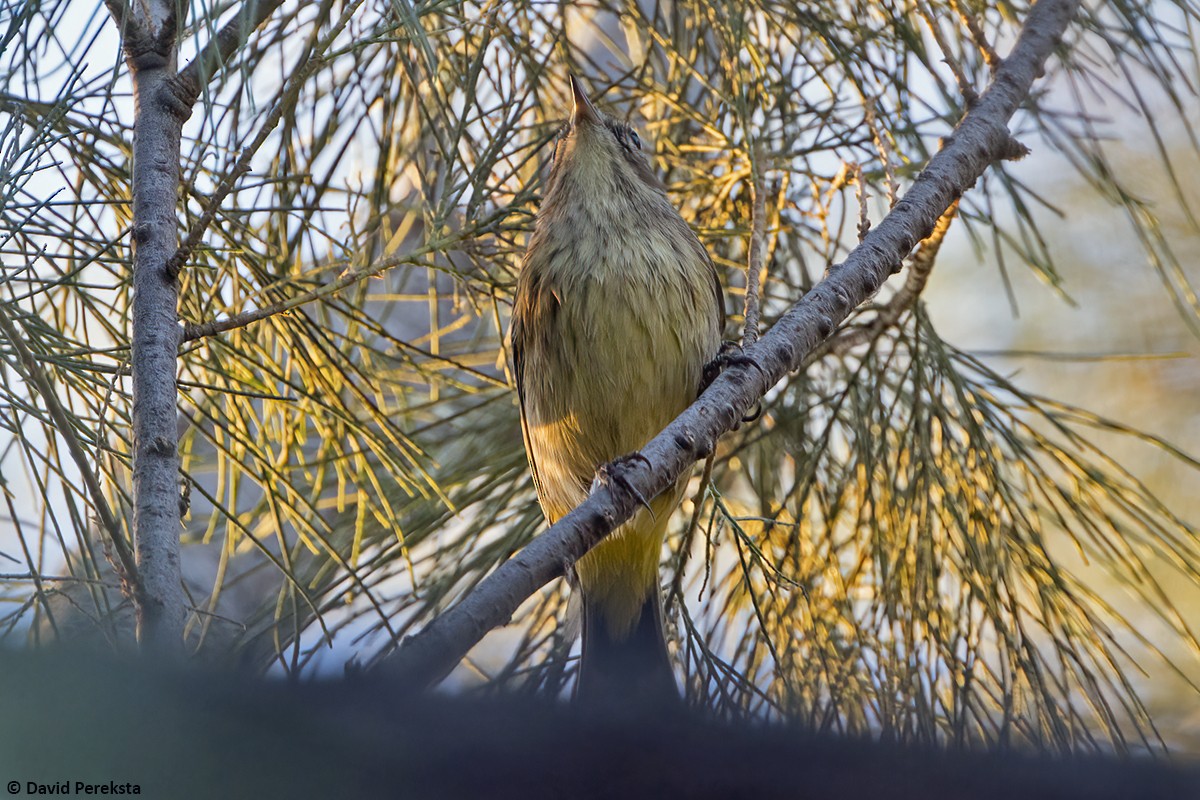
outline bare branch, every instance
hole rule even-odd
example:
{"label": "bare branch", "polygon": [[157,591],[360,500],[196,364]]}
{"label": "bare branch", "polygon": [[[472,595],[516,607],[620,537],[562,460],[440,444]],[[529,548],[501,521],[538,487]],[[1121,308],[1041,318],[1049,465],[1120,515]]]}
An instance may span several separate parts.
{"label": "bare branch", "polygon": [[[133,337],[131,355],[134,401],[134,521],[137,567],[141,582],[135,594],[139,639],[147,648],[174,654],[181,649],[186,608],[180,571],[179,542],[180,522],[176,366],[178,339],[178,268],[201,238],[218,206],[245,170],[254,151],[249,149],[218,189],[211,205],[181,252],[176,235],[182,127],[201,91],[202,84],[245,40],[246,36],[273,13],[283,0],[249,0],[238,14],[187,68],[177,73],[177,22],[173,3],[163,0],[145,0],[134,7],[121,0],[106,0],[123,33],[123,43],[135,89],[135,133],[133,153]],[[259,135],[259,145],[287,107],[287,95]],[[315,66],[297,74],[297,86]]]}
{"label": "bare branch", "polygon": [[[802,364],[806,355],[895,271],[914,246],[932,233],[941,215],[1011,146],[1007,123],[1027,95],[1078,8],[1078,0],[1040,0],[1030,12],[1017,43],[977,105],[968,112],[906,194],[842,264],[837,265],[758,342],[744,352],[758,367],[738,363],[721,374],[695,403],[641,450],[648,467],[635,463],[623,473],[624,481],[599,486],[588,499],[487,577],[467,597],[402,644],[383,664],[401,677],[408,687],[426,687],[442,679],[489,630],[506,622],[524,600],[563,571],[639,508],[638,496],[653,497],[674,483],[698,458],[712,450],[718,437],[731,429],[771,386]],[[627,481],[630,491],[618,488]]]}
{"label": "bare branch", "polygon": [[174,79],[175,88],[181,101],[190,107],[196,102],[205,84],[247,39],[250,33],[270,17],[282,4],[284,0],[246,0],[235,19],[227,24]]}
{"label": "bare branch", "polygon": [[760,167],[755,162],[751,169],[752,177],[752,218],[751,233],[748,249],[747,275],[744,304],[743,346],[753,345],[758,339],[758,331],[760,316],[760,284],[766,247],[765,242],[765,205],[766,183]]}

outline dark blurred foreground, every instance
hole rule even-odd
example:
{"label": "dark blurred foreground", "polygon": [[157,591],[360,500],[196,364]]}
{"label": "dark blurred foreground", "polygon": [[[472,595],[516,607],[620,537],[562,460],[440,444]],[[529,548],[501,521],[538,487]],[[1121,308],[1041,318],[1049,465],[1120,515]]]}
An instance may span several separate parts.
{"label": "dark blurred foreground", "polygon": [[978,800],[1200,798],[1200,772],[1192,765],[1090,758],[1063,762],[1021,756],[931,752],[831,738],[811,738],[787,729],[725,725],[661,713],[639,717],[592,713],[517,698],[478,700],[444,697],[406,697],[377,678],[295,685],[183,668],[165,668],[59,652],[39,655],[0,654],[0,784],[15,798],[35,793],[81,796],[80,784],[92,784],[94,793],[140,790],[141,798],[311,797],[492,798],[846,798]]}

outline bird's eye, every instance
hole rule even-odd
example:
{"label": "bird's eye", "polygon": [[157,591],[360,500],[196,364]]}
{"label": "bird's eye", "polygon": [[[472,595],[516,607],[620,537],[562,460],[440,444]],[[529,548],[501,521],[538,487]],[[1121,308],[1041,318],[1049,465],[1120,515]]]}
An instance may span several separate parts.
{"label": "bird's eye", "polygon": [[629,139],[633,145],[635,149],[642,150],[642,143],[638,134],[630,128],[629,133]]}

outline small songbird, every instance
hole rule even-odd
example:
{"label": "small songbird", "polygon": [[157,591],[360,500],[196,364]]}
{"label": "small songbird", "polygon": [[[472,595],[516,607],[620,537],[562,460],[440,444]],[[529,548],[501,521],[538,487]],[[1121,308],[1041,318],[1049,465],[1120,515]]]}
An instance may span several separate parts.
{"label": "small songbird", "polygon": [[[707,366],[719,352],[724,319],[722,293],[715,268],[705,248],[671,202],[644,155],[638,134],[629,126],[598,112],[572,77],[573,110],[555,143],[552,170],[518,280],[511,327],[511,342],[525,444],[541,506],[551,525],[585,499],[599,466],[637,451],[697,398]],[[679,697],[663,634],[658,570],[665,530],[688,482],[686,475],[578,561],[576,571],[584,609],[583,644],[577,695],[583,701]]]}

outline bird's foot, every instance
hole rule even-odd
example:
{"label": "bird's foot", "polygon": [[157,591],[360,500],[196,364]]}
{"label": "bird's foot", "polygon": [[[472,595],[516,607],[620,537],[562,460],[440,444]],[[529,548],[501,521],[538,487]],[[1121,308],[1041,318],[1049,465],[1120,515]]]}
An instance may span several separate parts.
{"label": "bird's foot", "polygon": [[642,462],[648,469],[652,466],[650,461],[638,451],[620,456],[605,464],[600,466],[596,473],[595,483],[609,486],[616,485],[631,495],[653,516],[653,511],[648,501],[640,491],[629,482],[624,473],[633,462]]}
{"label": "bird's foot", "polygon": [[[745,366],[752,367],[765,377],[767,377],[761,366],[752,358],[744,354],[742,346],[736,342],[730,341],[724,341],[715,357],[706,364],[703,370],[700,390],[701,394],[725,369],[731,366]],[[741,422],[748,423],[757,420],[762,414],[762,402],[758,401],[749,415],[742,417]]]}

